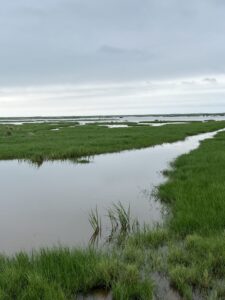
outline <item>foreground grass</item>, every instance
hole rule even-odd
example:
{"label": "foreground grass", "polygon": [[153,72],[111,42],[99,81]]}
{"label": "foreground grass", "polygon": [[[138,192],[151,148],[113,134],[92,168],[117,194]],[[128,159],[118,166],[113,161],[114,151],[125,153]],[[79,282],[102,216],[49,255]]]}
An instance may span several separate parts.
{"label": "foreground grass", "polygon": [[1,257],[0,264],[0,299],[17,299],[36,300],[40,299],[49,300],[76,299],[76,295],[80,292],[84,294],[92,289],[101,288],[112,290],[114,299],[151,299],[152,295],[152,285],[151,281],[140,276],[140,272],[134,263],[126,263],[113,254],[108,255],[104,253],[92,249],[82,250],[71,250],[65,249],[40,250],[42,251],[35,253],[30,256],[24,253],[21,253],[12,258]]}
{"label": "foreground grass", "polygon": [[170,281],[185,299],[193,299],[195,294],[195,299],[225,299],[225,238],[224,234],[218,234],[215,236],[204,236],[193,234],[186,237],[181,244],[175,244],[170,247],[168,259],[168,276],[170,277]]}
{"label": "foreground grass", "polygon": [[[200,133],[217,130],[225,127],[225,121],[217,122],[212,121],[210,122],[194,122],[186,124],[171,124],[161,127],[154,127],[141,125],[139,126],[130,126],[127,128],[108,128],[103,126],[91,125],[80,126],[75,123],[63,122],[56,124],[26,124],[18,126],[8,125],[0,125],[0,159],[27,159],[41,164],[44,160],[65,159],[70,159],[75,160],[81,157],[87,157],[96,154],[119,151],[137,148],[141,148],[169,142],[181,140],[190,135],[194,135]],[[57,131],[52,131],[56,128],[61,128]]]}

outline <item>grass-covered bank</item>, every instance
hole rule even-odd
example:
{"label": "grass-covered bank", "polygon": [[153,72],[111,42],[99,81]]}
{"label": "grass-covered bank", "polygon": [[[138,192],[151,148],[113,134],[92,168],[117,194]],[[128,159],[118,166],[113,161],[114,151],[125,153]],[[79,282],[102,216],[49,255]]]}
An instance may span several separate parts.
{"label": "grass-covered bank", "polygon": [[168,224],[169,230],[180,242],[171,244],[168,259],[168,271],[171,281],[186,299],[193,299],[193,291],[197,291],[204,296],[198,299],[225,299],[225,132],[220,132],[215,138],[203,141],[198,149],[180,157],[174,162],[172,171],[168,172],[168,182],[159,188],[159,197],[168,203],[171,208],[172,213],[172,217]]}
{"label": "grass-covered bank", "polygon": [[168,180],[166,184],[161,186],[159,190],[159,195],[162,200],[170,204],[172,208],[172,218],[170,222],[170,226],[172,230],[182,235],[192,234],[193,232],[203,234],[214,233],[225,230],[225,142],[225,133],[221,132],[212,139],[203,141],[200,147],[189,154],[183,155],[174,162],[172,171],[167,172]]}
{"label": "grass-covered bank", "polygon": [[[194,122],[186,124],[170,124],[160,127],[154,127],[141,125],[137,126],[130,126],[127,128],[109,128],[95,124],[91,125],[80,126],[75,123],[63,122],[65,123],[51,124],[47,123],[41,124],[7,125],[0,125],[0,159],[27,159],[39,163],[45,160],[64,159],[70,159],[75,160],[81,157],[86,157],[98,154],[146,147],[164,143],[165,142],[172,142],[184,139],[187,136],[217,130],[225,127],[225,121],[218,122],[212,121],[207,122]],[[56,128],[60,130],[51,130]]]}

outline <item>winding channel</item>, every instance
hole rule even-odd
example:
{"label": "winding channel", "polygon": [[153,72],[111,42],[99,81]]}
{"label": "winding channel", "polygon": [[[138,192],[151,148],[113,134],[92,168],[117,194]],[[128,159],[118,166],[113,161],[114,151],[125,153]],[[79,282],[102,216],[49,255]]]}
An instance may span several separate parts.
{"label": "winding channel", "polygon": [[77,246],[86,246],[92,233],[92,229],[88,221],[89,212],[97,206],[104,223],[104,218],[106,211],[112,204],[121,201],[124,207],[130,206],[132,215],[136,217],[142,224],[146,223],[152,225],[163,222],[163,205],[152,196],[152,190],[167,179],[162,175],[162,171],[168,168],[170,163],[179,156],[197,148],[200,142],[206,139],[214,137],[221,129],[217,131],[189,137],[182,141],[160,145],[139,150],[125,151],[118,153],[99,155],[95,156],[89,164],[74,164],[68,161],[45,162],[39,169],[27,162],[9,161],[0,161],[0,171],[1,177],[0,186],[1,190],[0,205],[0,252],[12,254],[20,250],[28,251],[42,247],[48,247],[60,245],[72,247]]}

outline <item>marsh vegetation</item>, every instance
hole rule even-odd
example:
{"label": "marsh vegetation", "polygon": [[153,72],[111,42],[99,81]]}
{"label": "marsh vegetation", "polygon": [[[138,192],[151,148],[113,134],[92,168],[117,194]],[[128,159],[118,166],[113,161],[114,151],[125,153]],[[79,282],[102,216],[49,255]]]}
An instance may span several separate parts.
{"label": "marsh vegetation", "polygon": [[[131,217],[130,208],[124,206],[119,202],[108,208],[107,215],[114,235],[110,244],[102,249],[92,244],[85,249],[75,249],[60,247],[35,251],[31,253],[21,252],[12,256],[2,255],[0,259],[0,299],[73,299],[77,296],[100,288],[111,292],[112,299],[151,299],[159,297],[164,300],[171,292],[176,299],[225,299],[225,241],[224,237],[225,219],[225,191],[224,187],[225,177],[225,132],[220,132],[212,139],[203,141],[198,149],[177,158],[170,168],[164,173],[168,179],[157,188],[157,197],[169,207],[171,213],[163,224],[155,227],[141,226]],[[89,138],[87,144],[86,155],[93,155],[98,148],[94,141],[94,134],[100,146],[99,153],[118,151],[125,149],[146,147],[158,143],[175,141],[196,133],[217,130],[225,127],[223,122],[208,122],[173,125],[168,125],[164,127],[154,128],[147,126],[110,129],[93,125],[70,128],[65,124],[65,129],[56,133],[49,130],[52,125],[23,125],[20,134],[13,126],[11,135],[4,134],[6,127],[0,126],[1,134],[0,154],[2,159],[6,158],[6,150],[8,146],[10,158],[34,159],[35,155],[42,149],[42,158],[49,159],[66,157],[66,151],[60,152],[62,140],[69,142],[67,138],[74,135],[70,131],[76,129],[77,138],[89,134]],[[97,209],[90,211],[89,219],[96,235],[100,234],[102,229],[101,214]],[[170,283],[164,293],[159,293],[156,279],[164,278]],[[37,139],[27,144],[27,132],[32,131]],[[61,134],[57,139],[50,138],[50,134]],[[57,150],[54,154],[50,151],[55,144]],[[45,139],[51,141],[47,148],[44,143]],[[18,141],[17,149],[12,150]],[[104,142],[102,136],[108,136]],[[34,149],[30,146],[36,142]],[[76,155],[77,148],[73,144]],[[43,134],[42,142],[40,130]]]}
{"label": "marsh vegetation", "polygon": [[[210,131],[214,131],[225,127],[225,121],[210,121],[205,123],[199,122],[193,122],[185,124],[169,124],[160,128],[160,130],[156,127],[134,124],[125,128],[108,128],[104,126],[99,126],[99,124],[93,124],[82,126],[76,123],[69,122],[59,122],[57,125],[49,123],[33,124],[24,124],[19,126],[13,125],[0,125],[0,160],[13,159],[29,160],[40,165],[43,161],[52,160],[64,160],[68,159],[75,160],[84,157],[89,157],[96,154],[118,152],[124,150],[144,148],[165,143],[169,143],[184,139],[185,137]],[[60,130],[54,131],[51,130],[60,127]]]}

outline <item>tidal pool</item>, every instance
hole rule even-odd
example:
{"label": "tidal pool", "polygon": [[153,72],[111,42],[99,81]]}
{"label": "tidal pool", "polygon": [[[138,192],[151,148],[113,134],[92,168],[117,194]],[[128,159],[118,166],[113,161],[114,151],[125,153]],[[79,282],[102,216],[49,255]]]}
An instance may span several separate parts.
{"label": "tidal pool", "polygon": [[114,203],[121,201],[124,207],[130,206],[132,216],[136,217],[141,224],[146,223],[152,225],[162,222],[164,206],[151,195],[155,187],[167,179],[160,172],[169,167],[169,163],[180,155],[198,147],[200,141],[214,136],[217,132],[213,132],[190,137],[183,141],[137,150],[95,156],[89,164],[77,164],[67,161],[46,162],[39,168],[27,162],[9,161],[0,161],[0,168],[1,179],[0,184],[1,191],[0,204],[0,252],[11,254],[21,250],[29,251],[35,249],[60,245],[72,247],[87,245],[92,234],[92,229],[88,220],[90,211],[97,206],[105,229],[105,234],[107,234],[106,210]]}

